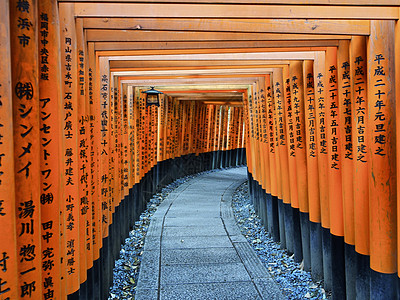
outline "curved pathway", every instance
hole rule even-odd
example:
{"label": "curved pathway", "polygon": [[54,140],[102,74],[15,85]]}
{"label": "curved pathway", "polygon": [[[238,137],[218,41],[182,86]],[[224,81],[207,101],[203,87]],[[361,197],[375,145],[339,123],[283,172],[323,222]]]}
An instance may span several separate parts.
{"label": "curved pathway", "polygon": [[146,236],[143,255],[135,299],[141,300],[146,299],[284,299],[275,283],[237,227],[232,213],[231,204],[232,195],[236,188],[247,179],[246,167],[242,167],[203,174],[185,183],[169,195],[159,207],[153,217]]}

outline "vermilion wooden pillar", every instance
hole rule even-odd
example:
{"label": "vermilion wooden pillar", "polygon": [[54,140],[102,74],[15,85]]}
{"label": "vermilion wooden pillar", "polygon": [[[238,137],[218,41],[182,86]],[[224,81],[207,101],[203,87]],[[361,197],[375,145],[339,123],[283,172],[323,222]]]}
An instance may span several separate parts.
{"label": "vermilion wooden pillar", "polygon": [[326,108],[328,157],[328,181],[330,217],[330,231],[332,235],[332,292],[335,297],[342,298],[346,296],[345,285],[344,242],[343,207],[342,182],[341,176],[342,172],[342,159],[341,154],[342,140],[340,134],[340,127],[343,124],[340,123],[338,97],[337,56],[337,48],[331,47],[326,49],[325,65],[326,87]]}
{"label": "vermilion wooden pillar", "polygon": [[371,299],[380,298],[390,298],[395,296],[393,291],[394,281],[394,276],[390,275],[397,271],[397,234],[396,215],[397,205],[396,197],[397,193],[396,186],[396,135],[395,128],[396,124],[395,117],[395,58],[394,21],[371,21],[371,34],[368,41],[367,55],[368,60],[368,138],[370,145],[368,158],[370,162],[369,182],[370,232],[370,249],[371,267],[373,271],[371,277]]}
{"label": "vermilion wooden pillar", "polygon": [[289,175],[288,160],[287,145],[286,124],[285,107],[284,103],[285,99],[284,95],[285,93],[285,87],[283,81],[283,75],[282,68],[275,68],[273,73],[274,91],[276,100],[275,107],[278,119],[277,126],[278,124],[278,138],[280,155],[282,175],[282,199],[284,203],[290,203],[290,192]]}
{"label": "vermilion wooden pillar", "polygon": [[13,118],[14,140],[15,201],[17,246],[18,262],[18,279],[14,278],[14,285],[17,285],[19,297],[42,298],[42,265],[41,248],[40,187],[40,137],[39,114],[38,57],[38,23],[37,19],[38,7],[36,0],[27,0],[22,7],[18,1],[10,1],[10,41],[11,49]]}
{"label": "vermilion wooden pillar", "polygon": [[18,266],[17,245],[16,222],[16,214],[15,181],[13,131],[13,115],[12,98],[13,94],[11,80],[11,54],[10,47],[9,4],[8,0],[1,0],[0,5],[2,8],[0,12],[0,58],[0,98],[0,182],[0,226],[2,233],[0,244],[0,289],[2,298],[17,299],[21,292],[18,283]]}
{"label": "vermilion wooden pillar", "polygon": [[314,86],[313,60],[305,60],[303,66],[303,71],[305,98],[304,102],[305,120],[306,147],[308,188],[309,212],[310,222],[321,223],[319,191],[318,169],[316,127],[317,127],[316,120],[316,108]]}
{"label": "vermilion wooden pillar", "polygon": [[343,213],[345,252],[346,296],[352,299],[356,297],[355,285],[356,277],[356,259],[354,243],[354,209],[353,186],[353,167],[354,163],[353,158],[352,123],[352,103],[353,99],[352,95],[350,67],[350,42],[344,40],[339,42],[337,57],[338,103],[339,108],[340,136],[342,142],[342,146],[340,151],[342,172],[341,171],[342,183],[343,207]]}
{"label": "vermilion wooden pillar", "polygon": [[60,226],[60,210],[62,209],[63,195],[64,166],[62,162],[62,125],[60,121],[62,117],[61,81],[60,58],[60,31],[57,1],[46,0],[39,2],[39,21],[41,33],[39,40],[39,89],[40,129],[41,139],[40,150],[41,172],[41,223],[52,225],[42,229],[42,253],[43,261],[42,265],[43,287],[43,299],[52,295],[57,298],[64,298],[66,293],[65,285],[61,285],[61,274],[62,241],[60,233],[64,234],[64,228]]}
{"label": "vermilion wooden pillar", "polygon": [[304,93],[303,78],[302,61],[292,61],[289,68],[290,74],[291,98],[292,112],[292,116],[294,140],[296,163],[297,195],[298,193],[299,208],[301,212],[308,213],[308,193],[307,178],[306,155],[305,135],[304,124]]}
{"label": "vermilion wooden pillar", "polygon": [[63,183],[64,187],[63,209],[64,213],[65,236],[63,248],[66,252],[64,258],[63,263],[66,269],[66,280],[67,294],[72,294],[78,291],[80,284],[80,237],[84,236],[84,232],[80,233],[79,214],[79,180],[78,176],[79,168],[78,164],[79,160],[78,151],[78,93],[77,82],[78,78],[77,73],[77,44],[75,22],[72,4],[63,4],[60,8],[60,35],[62,82],[62,92],[61,96],[63,100],[62,122],[63,151],[62,149],[64,177]]}
{"label": "vermilion wooden pillar", "polygon": [[295,143],[295,136],[293,119],[294,119],[291,95],[291,83],[289,69],[289,65],[286,65],[282,68],[283,78],[284,106],[286,133],[288,164],[288,177],[290,188],[290,199],[284,202],[285,212],[285,229],[286,243],[289,253],[294,253],[294,249],[295,245],[294,240],[294,229],[293,208],[298,208],[299,206],[297,187],[296,170]]}
{"label": "vermilion wooden pillar", "polygon": [[[101,134],[100,130],[100,109],[99,96],[95,91],[98,84],[98,78],[96,70],[95,55],[93,43],[88,43],[88,84],[87,88],[90,116],[89,128],[90,140],[90,154],[91,158],[90,173],[90,192],[92,199],[92,214],[91,218],[92,226],[91,236],[93,251],[93,260],[96,261],[99,259],[101,244],[101,229],[100,216],[101,204],[99,200],[101,191],[99,176],[99,166]],[[95,273],[98,270],[94,270]],[[95,277],[98,274],[94,274]]]}
{"label": "vermilion wooden pillar", "polygon": [[[78,154],[79,160],[78,164],[79,200],[79,219],[81,236],[79,244],[80,252],[79,254],[80,258],[80,283],[81,285],[85,283],[87,279],[88,262],[87,253],[88,251],[87,246],[88,234],[90,230],[90,224],[87,222],[90,215],[89,204],[89,189],[88,174],[89,162],[88,157],[89,153],[88,148],[88,114],[86,106],[85,73],[85,50],[84,52],[85,43],[83,33],[83,19],[76,19],[76,25],[77,61],[76,59],[77,67],[77,88],[78,128],[77,132],[78,146]],[[86,286],[85,284],[80,292],[84,295]]]}
{"label": "vermilion wooden pillar", "polygon": [[[398,275],[399,277],[400,263],[400,220],[399,222],[400,216],[400,189],[397,188],[397,246],[397,261]],[[400,21],[397,19],[395,27],[395,53],[400,53]],[[397,186],[400,186],[400,139],[398,138],[396,139],[397,161]],[[395,71],[396,87],[400,87],[400,60],[397,55],[395,59]],[[396,88],[396,103],[400,103],[400,88]],[[400,116],[400,105],[396,105],[396,120],[399,120]],[[396,133],[398,134],[400,131],[400,122],[396,122]],[[400,294],[400,289],[398,289],[398,294]],[[398,8],[399,14],[400,12],[400,8]]]}
{"label": "vermilion wooden pillar", "polygon": [[110,219],[110,202],[109,195],[110,191],[109,187],[110,181],[109,163],[110,143],[110,124],[111,120],[110,105],[110,78],[108,60],[104,57],[100,57],[98,67],[99,76],[100,112],[100,129],[101,134],[100,157],[100,174],[99,172],[101,191],[100,190],[101,198],[101,209],[102,215],[101,219],[102,235],[101,233],[102,238],[106,238],[108,235],[108,230]]}
{"label": "vermilion wooden pillar", "polygon": [[327,88],[327,80],[325,74],[325,52],[320,51],[315,52],[314,69],[314,86],[315,94],[317,145],[318,171],[321,214],[322,237],[323,257],[324,283],[324,288],[330,291],[332,287],[331,260],[331,240],[329,228],[330,228],[330,213],[329,204],[328,181],[328,165],[327,120],[327,111],[326,107],[328,102],[326,94]]}
{"label": "vermilion wooden pillar", "polygon": [[288,169],[289,173],[290,189],[290,202],[292,207],[297,208],[299,207],[298,192],[297,193],[296,166],[295,141],[295,134],[294,119],[292,98],[291,96],[290,79],[289,66],[285,66],[283,69],[283,76],[285,95],[284,109],[285,113],[286,124],[286,128],[288,144],[288,163],[289,167]]}
{"label": "vermilion wooden pillar", "polygon": [[[293,210],[294,240],[295,260],[300,261],[304,258],[304,265],[306,269],[310,269],[309,250],[309,230],[307,220],[308,204],[307,175],[306,166],[304,120],[304,96],[302,62],[300,61],[291,61],[289,67],[289,72],[291,95],[291,99],[293,131],[294,149],[292,150],[295,154],[296,171],[297,191],[299,205]],[[306,240],[303,239],[303,234],[308,239]]]}
{"label": "vermilion wooden pillar", "polygon": [[277,151],[279,151],[279,162],[281,174],[280,182],[281,188],[278,204],[279,222],[279,227],[281,248],[286,248],[286,240],[284,210],[284,203],[290,203],[289,175],[288,168],[288,163],[287,146],[285,133],[286,131],[284,103],[284,90],[282,68],[273,68],[273,83],[275,102],[274,100],[276,119],[276,145],[278,145]]}
{"label": "vermilion wooden pillar", "polygon": [[[353,187],[354,209],[354,235],[355,249],[357,253],[357,263],[356,293],[360,298],[369,299],[369,294],[370,279],[369,272],[369,255],[370,251],[369,244],[370,236],[369,209],[368,154],[367,123],[368,113],[367,106],[368,102],[367,69],[366,42],[366,37],[354,36],[351,41],[350,47],[350,65],[352,88],[352,117],[353,151]],[[363,230],[355,230],[358,228],[363,228]]]}
{"label": "vermilion wooden pillar", "polygon": [[317,136],[317,128],[316,103],[315,98],[313,62],[312,60],[305,60],[303,63],[303,76],[305,96],[304,105],[305,117],[306,151],[307,165],[309,208],[310,236],[311,273],[314,280],[319,280],[323,278],[322,244],[321,225],[321,209],[319,193],[318,161]]}

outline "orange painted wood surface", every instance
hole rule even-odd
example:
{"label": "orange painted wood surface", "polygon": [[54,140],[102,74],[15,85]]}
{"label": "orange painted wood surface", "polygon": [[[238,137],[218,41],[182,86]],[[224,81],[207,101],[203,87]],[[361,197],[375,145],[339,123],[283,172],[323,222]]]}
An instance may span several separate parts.
{"label": "orange painted wood surface", "polygon": [[369,187],[370,211],[370,246],[371,268],[376,271],[384,273],[394,273],[397,269],[396,247],[397,243],[396,220],[396,165],[394,164],[396,152],[395,143],[396,139],[395,124],[395,91],[394,86],[395,82],[394,65],[394,21],[371,21],[371,35],[368,41],[367,55],[368,59],[368,128],[370,147],[368,158],[370,162]]}

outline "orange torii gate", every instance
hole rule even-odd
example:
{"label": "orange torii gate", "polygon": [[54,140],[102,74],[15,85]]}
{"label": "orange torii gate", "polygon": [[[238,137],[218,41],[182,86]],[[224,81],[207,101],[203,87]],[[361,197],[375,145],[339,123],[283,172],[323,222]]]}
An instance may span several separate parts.
{"label": "orange torii gate", "polygon": [[[244,164],[246,152],[252,198],[259,214],[273,236],[310,270],[316,280],[324,279],[326,289],[332,290],[334,298],[391,299],[396,297],[399,268],[399,217],[400,181],[398,125],[400,90],[400,30],[398,1],[339,0],[336,5],[324,0],[311,0],[303,5],[293,5],[292,1],[274,0],[262,4],[251,1],[235,4],[222,0],[217,5],[185,0],[181,3],[114,3],[44,0],[0,0],[0,195],[0,220],[2,236],[0,245],[0,299],[49,299],[106,298],[112,279],[112,267],[121,243],[151,195],[160,187],[183,175],[209,169]],[[151,84],[165,92],[159,107],[146,105],[144,93]],[[216,90],[228,93],[223,97],[216,97]],[[193,88],[197,90],[208,95],[202,99]],[[211,88],[220,84],[230,88]]]}

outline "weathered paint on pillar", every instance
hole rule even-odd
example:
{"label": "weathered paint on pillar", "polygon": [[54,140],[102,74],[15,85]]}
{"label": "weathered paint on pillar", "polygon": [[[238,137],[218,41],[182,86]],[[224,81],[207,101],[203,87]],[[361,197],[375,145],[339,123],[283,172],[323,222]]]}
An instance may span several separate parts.
{"label": "weathered paint on pillar", "polygon": [[369,187],[370,211],[370,246],[371,268],[376,271],[383,273],[393,273],[397,271],[397,253],[396,248],[397,244],[396,207],[396,162],[395,99],[394,38],[394,21],[371,21],[371,33],[368,43],[368,84],[369,88],[368,99],[368,128],[370,149],[368,157],[370,161]]}
{"label": "weathered paint on pillar", "polygon": [[309,208],[309,215],[310,221],[317,223],[321,222],[319,191],[318,163],[317,154],[317,134],[316,129],[317,125],[316,120],[316,106],[314,86],[313,60],[304,60],[303,65],[304,92],[305,98],[304,104],[305,118],[306,147],[308,186]]}
{"label": "weathered paint on pillar", "polygon": [[40,200],[41,204],[42,242],[42,267],[43,291],[42,298],[47,299],[55,298],[60,299],[66,295],[65,285],[61,285],[61,260],[63,253],[60,235],[60,230],[65,231],[60,226],[60,212],[63,201],[63,182],[64,176],[62,160],[62,125],[60,121],[62,114],[60,63],[60,32],[57,1],[51,0],[39,1],[39,21],[40,27],[39,48],[39,84],[40,134],[41,188]]}
{"label": "weathered paint on pillar", "polygon": [[2,233],[0,244],[0,295],[1,299],[18,299],[20,292],[18,285],[18,275],[17,271],[18,259],[17,255],[16,212],[16,204],[14,180],[15,171],[14,166],[13,124],[12,90],[11,79],[11,53],[10,49],[9,4],[8,0],[1,0],[0,5],[2,8],[0,12],[0,117],[0,226]]}
{"label": "weathered paint on pillar", "polygon": [[10,34],[12,77],[13,126],[14,132],[14,150],[16,225],[18,264],[18,279],[13,282],[18,285],[18,297],[23,298],[42,298],[42,290],[41,232],[40,203],[40,157],[39,98],[38,73],[38,43],[37,0],[26,0],[22,6],[18,1],[12,0],[10,4]]}

